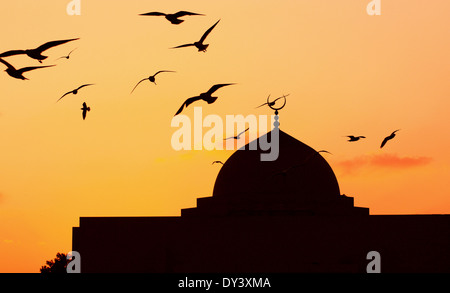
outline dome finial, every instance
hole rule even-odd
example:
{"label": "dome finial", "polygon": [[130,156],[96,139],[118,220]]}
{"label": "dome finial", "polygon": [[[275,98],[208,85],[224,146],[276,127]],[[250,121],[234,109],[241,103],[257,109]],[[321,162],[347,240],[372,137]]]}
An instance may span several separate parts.
{"label": "dome finial", "polygon": [[[274,126],[277,130],[280,124],[278,121],[279,120],[278,111],[284,108],[286,104],[286,97],[290,95],[288,94],[289,95],[284,95],[281,97],[276,99],[275,101],[271,102],[269,102],[269,99],[270,95],[268,96],[267,101],[267,105],[273,110],[275,110],[275,115],[274,120],[275,118]],[[276,100],[281,99],[279,98],[283,98],[284,100],[283,106],[275,108],[274,106]]]}

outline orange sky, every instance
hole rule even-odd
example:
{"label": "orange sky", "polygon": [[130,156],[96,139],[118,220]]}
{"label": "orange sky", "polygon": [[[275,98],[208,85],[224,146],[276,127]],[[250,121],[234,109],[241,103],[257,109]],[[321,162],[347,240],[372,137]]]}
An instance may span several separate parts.
{"label": "orange sky", "polygon": [[[25,73],[29,81],[16,80],[0,70],[0,272],[35,272],[58,252],[71,251],[71,230],[82,216],[178,216],[181,209],[195,206],[197,197],[210,196],[220,167],[210,163],[214,160],[226,161],[232,151],[174,151],[171,146],[171,119],[184,100],[207,90],[215,83],[237,83],[217,92],[219,99],[213,104],[202,107],[203,115],[216,114],[224,119],[226,115],[273,115],[265,108],[254,109],[270,94],[274,97],[289,94],[287,106],[280,113],[281,129],[316,149],[325,149],[334,154],[325,156],[336,173],[342,192],[355,198],[355,205],[370,208],[371,214],[450,213],[450,187],[447,183],[450,161],[449,114],[450,40],[449,1],[382,1],[381,16],[368,16],[365,9],[370,0],[333,1],[315,0],[150,1],[130,1],[82,0],[82,16],[68,16],[65,9],[70,0],[22,0],[5,3],[0,12],[2,32],[1,52],[13,49],[33,48],[52,40],[76,38],[80,40],[48,50],[45,65],[54,64],[58,66]],[[173,12],[187,10],[207,15],[186,17],[181,25],[172,25],[162,17],[144,17],[137,14],[153,11]],[[210,45],[207,53],[199,53],[193,48],[168,49],[175,46],[195,41],[220,18],[219,23],[206,40]],[[40,64],[25,56],[12,56],[4,59],[18,68]],[[130,95],[136,82],[160,70],[172,70],[177,72],[158,75],[157,86],[145,81]],[[96,84],[56,103],[62,94],[85,83]],[[381,139],[400,128],[396,138],[380,151]],[[85,122],[81,118],[81,105],[85,100],[92,109]],[[345,135],[364,135],[368,139],[355,143],[347,143]],[[70,60],[55,60],[76,48]],[[188,108],[184,114],[192,117],[194,109]]]}

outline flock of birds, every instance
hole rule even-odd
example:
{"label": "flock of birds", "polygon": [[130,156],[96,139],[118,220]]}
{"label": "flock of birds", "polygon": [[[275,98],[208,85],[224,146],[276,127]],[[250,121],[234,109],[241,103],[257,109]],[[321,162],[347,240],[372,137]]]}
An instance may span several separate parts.
{"label": "flock of birds", "polygon": [[[383,148],[389,140],[393,139],[396,135],[396,132],[400,131],[400,129],[396,129],[398,130],[393,131],[390,135],[384,138],[381,144],[380,148]],[[360,140],[366,138],[365,136],[358,136],[348,135],[350,136],[345,136],[349,138],[348,142],[355,142]]]}
{"label": "flock of birds", "polygon": [[[7,74],[14,78],[22,80],[29,80],[23,74],[26,72],[38,69],[46,68],[55,66],[56,65],[39,66],[35,66],[25,67],[20,69],[16,69],[13,65],[3,59],[9,57],[19,55],[26,55],[30,58],[34,59],[41,63],[49,57],[42,54],[45,53],[44,52],[54,47],[68,43],[74,41],[79,40],[79,37],[74,39],[60,40],[48,42],[36,48],[32,49],[27,49],[11,50],[4,52],[0,54],[0,62],[6,65],[7,69],[5,70]],[[57,102],[67,95],[72,94],[76,95],[80,89],[86,86],[93,85],[91,84],[87,84],[79,87],[78,88],[64,94]],[[83,120],[86,118],[87,112],[91,110],[84,101],[82,109],[81,107]],[[57,60],[65,58],[66,59],[70,59],[70,56],[75,49],[74,49],[68,53],[68,55],[60,57]]]}
{"label": "flock of birds", "polygon": [[[4,58],[16,55],[26,55],[31,58],[37,60],[41,63],[49,57],[42,55],[44,51],[73,41],[79,40],[79,38],[75,38],[73,39],[50,41],[34,49],[18,50],[11,50],[0,54],[0,62],[4,64],[7,68],[5,71],[13,78],[24,80],[29,80],[23,74],[29,71],[55,66],[56,65],[38,66],[33,66],[17,69],[8,62],[4,60]],[[214,85],[206,92],[200,94],[200,95],[188,98],[181,106],[174,116],[179,114],[192,103],[202,100],[210,104],[215,102],[218,97],[213,97],[212,94],[220,88],[226,86],[233,85],[233,83],[226,84],[218,84]],[[178,25],[185,21],[179,18],[185,16],[203,16],[205,15],[186,11],[180,11],[173,14],[168,14],[160,12],[150,12],[138,15],[145,16],[163,16],[173,24]],[[199,52],[206,52],[209,45],[204,43],[207,37],[220,21],[219,20],[205,32],[198,41],[181,45],[171,48],[172,49],[187,47],[193,46],[197,48]],[[156,85],[156,76],[161,73],[170,72],[176,72],[169,70],[161,70],[152,75],[141,80],[136,84],[131,93],[143,82],[148,80]],[[77,88],[66,93],[56,101],[58,102],[67,95],[71,94],[76,95],[80,89],[94,84],[84,84]],[[81,107],[83,120],[86,119],[86,114],[90,109],[84,101],[82,109]],[[71,55],[75,48],[65,56],[59,57],[57,60],[65,58],[69,60]]]}
{"label": "flock of birds", "polygon": [[[0,62],[7,66],[6,73],[15,79],[28,80],[23,74],[33,70],[56,66],[52,65],[33,66],[17,69],[3,58],[5,58],[17,55],[26,55],[30,58],[34,59],[41,63],[49,57],[42,53],[54,47],[78,40],[78,38],[64,40],[50,41],[34,49],[16,50],[10,50],[0,54]],[[209,104],[214,103],[218,97],[211,96],[219,89],[226,86],[234,85],[234,83],[214,84],[209,90],[196,96],[186,99],[174,116],[179,115],[182,111],[194,102],[202,100]],[[141,16],[164,16],[171,24],[178,25],[185,21],[179,18],[186,16],[204,16],[204,14],[195,13],[187,11],[180,11],[176,13],[170,14],[159,12],[151,12],[139,14]],[[198,41],[177,46],[170,49],[189,47],[193,46],[197,48],[198,52],[206,52],[209,45],[204,43],[208,36],[221,20],[219,20],[206,30]],[[147,80],[156,85],[156,76],[161,73],[173,73],[176,71],[166,70],[160,70],[153,75],[140,80],[131,91],[131,95],[141,83]],[[93,84],[84,84],[75,89],[65,93],[56,101],[58,102],[66,96],[70,94],[77,95],[80,90],[85,87],[95,85]],[[267,102],[255,108],[258,108],[266,105],[270,107],[274,106],[277,101],[283,98],[285,99],[289,95],[284,95],[269,102],[270,95]],[[383,139],[380,148],[384,147],[388,141],[394,138],[400,129],[393,132],[388,136]],[[83,119],[85,121],[87,114],[92,109],[84,102],[81,109]],[[365,138],[365,136],[358,136],[348,135],[349,142],[355,142]],[[77,49],[75,48],[65,56],[61,56],[56,60],[63,59],[70,59],[71,54]],[[223,140],[233,139],[238,140],[249,128],[235,136]],[[213,164],[224,164],[220,161],[214,161]],[[325,152],[330,153],[323,150],[316,153]],[[283,175],[287,170],[282,171]]]}

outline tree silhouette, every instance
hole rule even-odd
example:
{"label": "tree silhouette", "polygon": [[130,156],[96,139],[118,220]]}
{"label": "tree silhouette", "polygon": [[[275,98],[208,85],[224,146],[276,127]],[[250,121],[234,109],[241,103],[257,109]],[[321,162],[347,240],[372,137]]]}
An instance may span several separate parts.
{"label": "tree silhouette", "polygon": [[40,272],[44,274],[49,273],[67,273],[66,268],[68,263],[67,259],[67,255],[63,253],[57,253],[56,257],[54,260],[46,261],[46,265],[40,268]]}

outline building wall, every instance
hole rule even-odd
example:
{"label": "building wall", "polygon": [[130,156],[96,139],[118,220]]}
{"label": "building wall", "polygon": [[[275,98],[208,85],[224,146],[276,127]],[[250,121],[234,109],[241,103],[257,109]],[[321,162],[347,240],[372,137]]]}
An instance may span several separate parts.
{"label": "building wall", "polygon": [[260,216],[189,218],[182,217],[114,218],[80,218],[80,227],[73,229],[73,250],[80,252],[82,272],[178,272],[185,273],[220,272],[231,273],[278,272],[282,273],[315,272],[366,272],[366,267],[369,262],[366,258],[368,251],[378,251],[381,256],[381,272],[450,272],[450,215],[322,216],[287,216]]}

